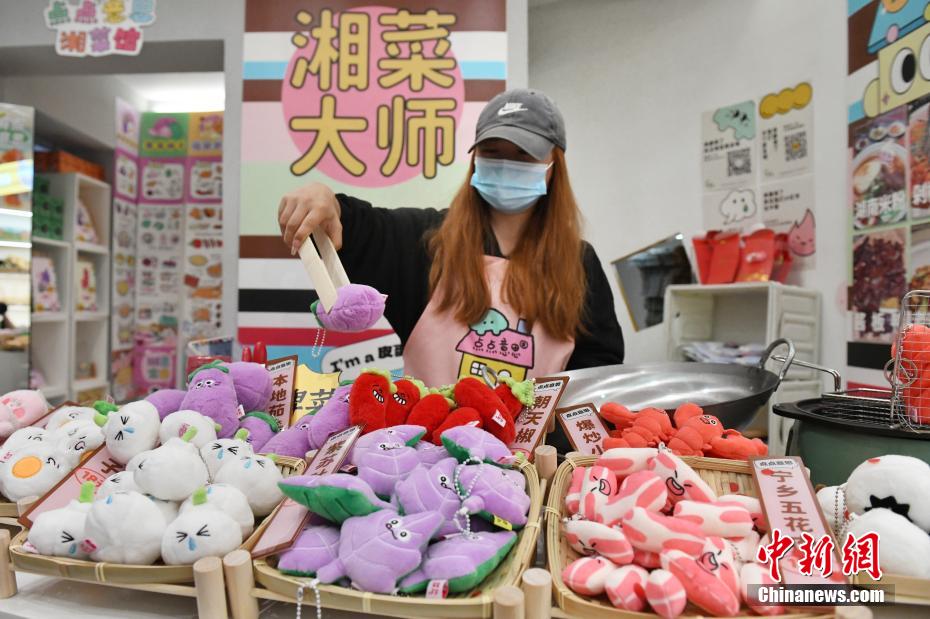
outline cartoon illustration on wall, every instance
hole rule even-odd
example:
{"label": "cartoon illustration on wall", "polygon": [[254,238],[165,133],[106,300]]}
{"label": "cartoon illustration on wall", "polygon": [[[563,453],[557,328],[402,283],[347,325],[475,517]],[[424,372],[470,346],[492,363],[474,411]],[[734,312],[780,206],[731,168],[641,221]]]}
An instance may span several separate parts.
{"label": "cartoon illustration on wall", "polygon": [[748,189],[731,191],[721,202],[719,206],[719,210],[724,220],[724,225],[731,225],[754,217],[757,211],[754,192]]}
{"label": "cartoon illustration on wall", "polygon": [[733,128],[734,136],[738,139],[752,140],[755,135],[755,106],[753,101],[745,101],[740,103],[717,109],[714,114],[713,119],[720,131],[724,132],[729,128]]}
{"label": "cartoon illustration on wall", "polygon": [[863,108],[867,116],[872,117],[930,93],[930,26],[927,21],[930,16],[930,3],[918,1],[882,0],[878,7],[868,43],[868,52],[878,54],[878,77],[869,83],[863,95]]}
{"label": "cartoon illustration on wall", "polygon": [[786,114],[794,109],[800,110],[805,108],[811,102],[813,91],[811,84],[807,82],[803,82],[792,88],[785,88],[777,93],[771,93],[762,98],[759,104],[759,113],[761,117],[767,119],[779,114]]}
{"label": "cartoon illustration on wall", "polygon": [[511,329],[506,315],[491,307],[482,320],[470,326],[470,330],[459,343],[456,350],[462,353],[462,357],[459,370],[459,377],[482,377],[485,366],[490,368],[500,376],[509,376],[520,382],[526,378],[528,370],[534,366],[534,339],[523,319],[519,320],[515,329]]}
{"label": "cartoon illustration on wall", "polygon": [[790,229],[788,233],[788,242],[789,248],[795,255],[802,256],[812,256],[816,250],[816,230],[815,217],[809,208],[800,222],[795,222]]}

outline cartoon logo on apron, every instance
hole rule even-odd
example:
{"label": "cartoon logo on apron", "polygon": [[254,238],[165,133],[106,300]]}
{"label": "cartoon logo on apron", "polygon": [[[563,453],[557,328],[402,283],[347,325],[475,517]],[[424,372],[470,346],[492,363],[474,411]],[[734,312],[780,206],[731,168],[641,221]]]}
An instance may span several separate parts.
{"label": "cartoon logo on apron", "polygon": [[512,329],[505,315],[492,307],[480,322],[471,325],[468,332],[457,345],[456,351],[462,353],[459,369],[459,378],[471,376],[482,377],[484,367],[489,367],[501,376],[509,376],[518,381],[525,380],[528,370],[534,367],[534,339],[523,319],[519,319],[516,329]]}

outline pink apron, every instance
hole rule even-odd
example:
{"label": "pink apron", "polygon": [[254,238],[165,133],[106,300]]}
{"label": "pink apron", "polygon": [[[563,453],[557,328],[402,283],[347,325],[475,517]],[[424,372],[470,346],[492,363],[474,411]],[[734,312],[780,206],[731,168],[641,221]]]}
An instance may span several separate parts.
{"label": "pink apron", "polygon": [[529,377],[544,377],[563,371],[574,348],[574,340],[556,340],[538,326],[528,329],[525,321],[519,318],[512,307],[502,301],[502,286],[508,260],[485,255],[485,270],[490,289],[491,307],[482,321],[470,326],[458,322],[451,313],[438,311],[438,300],[433,296],[416,324],[404,348],[404,374],[423,380],[427,386],[438,386],[455,382],[460,378],[468,376],[482,377],[485,365],[499,374],[521,381]]}

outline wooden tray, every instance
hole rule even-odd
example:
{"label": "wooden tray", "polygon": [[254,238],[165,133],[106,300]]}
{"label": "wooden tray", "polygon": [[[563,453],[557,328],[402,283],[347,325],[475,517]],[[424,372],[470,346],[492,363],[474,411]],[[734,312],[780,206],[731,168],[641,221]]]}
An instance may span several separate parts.
{"label": "wooden tray", "polygon": [[[485,579],[480,589],[469,594],[454,595],[442,600],[419,597],[395,596],[369,593],[332,585],[318,585],[322,608],[397,617],[490,618],[492,614],[492,594],[496,588],[508,585],[519,586],[521,576],[534,560],[540,524],[545,482],[541,484],[535,466],[521,460],[520,470],[526,478],[527,488],[531,501],[527,524],[518,534],[517,542],[505,560]],[[295,603],[299,586],[304,585],[304,605],[312,609],[316,599],[309,584],[313,579],[290,576],[280,573],[274,566],[274,557],[268,560],[260,559],[253,561],[254,578],[261,587],[250,588],[250,584],[234,578],[228,578],[230,600],[241,611],[244,605],[236,603],[249,593],[256,598]],[[246,612],[236,617],[254,617],[258,615]]]}
{"label": "wooden tray", "polygon": [[[593,465],[597,458],[593,456],[570,456],[558,469],[553,480],[546,509],[546,540],[549,570],[553,579],[553,595],[559,608],[569,615],[589,619],[611,619],[656,618],[656,614],[649,612],[633,612],[615,608],[605,597],[590,597],[578,595],[566,586],[561,577],[563,569],[580,555],[571,548],[562,534],[562,519],[568,515],[564,499],[571,483],[572,472],[576,467]],[[711,458],[682,457],[684,461],[696,470],[704,480],[719,494],[738,494],[757,496],[749,466],[746,462]],[[806,619],[834,617],[832,613],[815,613],[787,614],[779,615],[785,619]],[[707,616],[704,612],[690,603],[682,616],[696,618]],[[739,617],[758,617],[748,611]]]}

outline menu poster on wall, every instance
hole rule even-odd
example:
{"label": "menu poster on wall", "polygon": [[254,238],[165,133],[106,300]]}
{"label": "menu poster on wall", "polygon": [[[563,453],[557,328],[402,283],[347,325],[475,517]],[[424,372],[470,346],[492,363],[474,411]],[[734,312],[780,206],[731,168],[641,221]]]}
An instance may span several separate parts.
{"label": "menu poster on wall", "polygon": [[906,218],[908,210],[907,187],[907,171],[909,156],[906,146],[907,134],[907,108],[902,106],[873,119],[865,119],[852,125],[849,132],[850,144],[853,154],[850,195],[854,229],[860,230],[900,222]]}
{"label": "menu poster on wall", "polygon": [[891,343],[898,324],[900,301],[906,291],[906,251],[908,230],[905,226],[892,229],[865,233],[853,236],[853,276],[849,296],[852,341]]}
{"label": "menu poster on wall", "polygon": [[705,191],[718,191],[722,189],[743,187],[753,184],[755,179],[755,167],[756,115],[755,102],[748,100],[704,113],[702,120],[702,147],[703,151],[702,166],[703,186]]}

